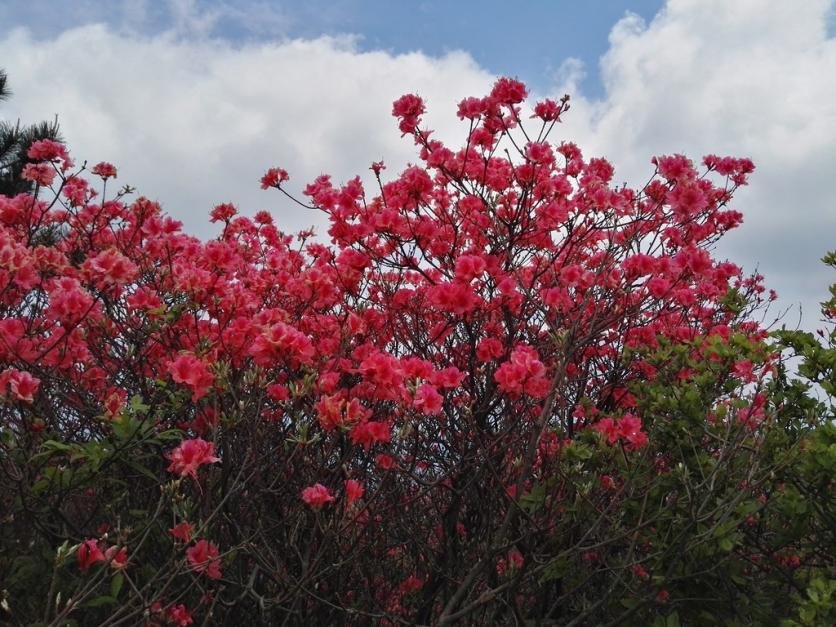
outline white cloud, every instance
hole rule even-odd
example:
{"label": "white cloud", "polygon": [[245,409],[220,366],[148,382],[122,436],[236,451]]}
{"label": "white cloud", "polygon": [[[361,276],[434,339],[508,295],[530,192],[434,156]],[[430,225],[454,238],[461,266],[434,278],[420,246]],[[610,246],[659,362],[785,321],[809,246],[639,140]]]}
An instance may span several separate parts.
{"label": "white cloud", "polygon": [[[493,78],[463,52],[436,58],[417,53],[360,52],[351,37],[231,45],[208,37],[222,20],[234,22],[260,14],[266,31],[283,32],[288,18],[274,11],[250,10],[271,3],[248,2],[242,14],[232,2],[217,4],[211,13],[199,12],[191,0],[170,0],[167,11],[179,17],[172,31],[153,37],[139,34],[154,20],[153,3],[129,6],[122,27],[89,26],[71,27],[55,38],[38,39],[22,29],[0,38],[0,56],[13,84],[14,97],[4,105],[3,116],[35,120],[60,115],[61,126],[77,159],[111,160],[121,168],[119,182],[137,185],[142,193],[157,198],[194,233],[208,235],[207,212],[218,202],[233,201],[247,213],[268,207],[288,231],[323,223],[321,216],[298,209],[275,194],[258,190],[258,179],[265,168],[277,164],[290,170],[297,190],[324,170],[340,181],[365,172],[370,162],[384,158],[394,172],[416,153],[389,116],[392,100],[414,90],[429,101],[429,123],[444,139],[457,142],[464,132],[454,114],[455,102],[464,96],[487,93]],[[616,166],[618,179],[637,184],[646,180],[652,154],[683,152],[697,159],[708,152],[752,156],[758,167],[750,187],[740,192],[735,207],[743,211],[747,222],[721,245],[719,252],[753,270],[756,264],[787,302],[804,302],[807,327],[815,325],[815,305],[832,279],[817,259],[836,245],[836,189],[831,182],[836,163],[836,44],[826,31],[832,1],[812,0],[796,3],[755,0],[671,0],[649,25],[630,14],[614,26],[600,68],[606,94],[599,100],[587,100],[576,89],[584,68],[575,60],[563,60],[555,93],[572,92],[573,106],[559,132],[578,142],[588,154],[608,155]]]}
{"label": "white cloud", "polygon": [[[51,41],[35,41],[26,30],[16,30],[0,42],[0,55],[13,83],[14,96],[4,107],[3,115],[31,120],[49,118],[59,112],[62,130],[76,159],[109,160],[119,166],[119,182],[138,186],[140,192],[157,199],[193,233],[208,234],[208,211],[218,202],[233,201],[247,214],[266,207],[280,212],[279,223],[290,232],[316,223],[324,233],[322,216],[290,205],[278,194],[260,190],[258,180],[265,169],[276,164],[290,170],[297,191],[324,171],[341,181],[366,172],[371,162],[384,159],[395,172],[416,154],[410,140],[400,138],[396,121],[390,117],[392,100],[407,92],[418,92],[432,104],[428,120],[445,138],[458,139],[460,124],[454,114],[456,102],[464,96],[488,91],[493,79],[462,52],[434,59],[419,53],[396,56],[381,52],[358,52],[351,37],[236,46],[209,39],[183,39],[171,33],[154,38],[128,38],[100,24],[70,29]],[[189,2],[183,3],[185,19],[189,19]]]}
{"label": "white cloud", "polygon": [[[757,266],[781,295],[783,305],[802,302],[806,327],[815,327],[818,301],[825,299],[828,284],[836,279],[818,260],[829,250],[836,248],[836,187],[832,184],[836,165],[836,80],[836,40],[827,35],[827,19],[833,3],[825,0],[809,0],[797,3],[750,0],[671,0],[648,26],[638,16],[628,15],[612,28],[609,50],[600,63],[606,94],[600,102],[577,97],[561,131],[595,153],[608,155],[616,166],[616,179],[638,184],[648,175],[650,155],[682,152],[697,160],[709,153],[751,156],[758,167],[747,188],[739,191],[735,206],[745,214],[745,224],[722,241],[717,251],[753,271]],[[795,324],[798,315],[787,317],[787,324]]]}

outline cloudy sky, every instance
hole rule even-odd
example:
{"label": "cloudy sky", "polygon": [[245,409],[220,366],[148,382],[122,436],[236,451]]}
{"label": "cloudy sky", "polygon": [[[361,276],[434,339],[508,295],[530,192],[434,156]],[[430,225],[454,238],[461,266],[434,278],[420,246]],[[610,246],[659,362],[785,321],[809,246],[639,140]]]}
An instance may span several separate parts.
{"label": "cloudy sky", "polygon": [[297,189],[323,171],[343,181],[383,158],[393,171],[415,158],[411,144],[401,138],[389,114],[392,100],[406,92],[418,92],[429,104],[428,124],[444,139],[456,145],[464,132],[453,107],[464,96],[485,94],[498,74],[522,78],[538,97],[572,94],[573,106],[555,138],[576,140],[588,156],[605,155],[615,164],[617,180],[640,185],[652,170],[651,155],[683,152],[696,160],[706,153],[752,156],[758,168],[749,187],[738,194],[735,207],[745,214],[745,224],[718,246],[718,254],[766,275],[768,286],[778,289],[783,307],[795,306],[785,323],[797,325],[801,303],[806,328],[816,328],[816,304],[836,278],[818,260],[836,245],[836,13],[835,0],[643,0],[572,2],[533,0],[512,5],[506,1],[218,0],[6,0],[0,7],[0,67],[7,69],[14,94],[0,109],[0,118],[33,121],[58,115],[64,135],[78,160],[108,160],[119,166],[119,180],[158,200],[194,234],[210,236],[206,214],[217,202],[234,201],[246,214],[269,208],[288,231],[314,224],[324,233],[322,219],[259,189],[258,178],[267,167],[278,164],[290,171]]}

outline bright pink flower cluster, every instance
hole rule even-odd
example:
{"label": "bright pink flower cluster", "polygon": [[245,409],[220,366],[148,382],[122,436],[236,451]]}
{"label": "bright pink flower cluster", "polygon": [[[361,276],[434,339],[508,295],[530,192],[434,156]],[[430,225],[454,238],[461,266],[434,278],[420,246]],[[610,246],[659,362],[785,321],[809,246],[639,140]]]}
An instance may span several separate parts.
{"label": "bright pink flower cluster", "polygon": [[200,466],[215,463],[221,460],[214,455],[214,444],[199,438],[183,440],[177,447],[166,454],[170,462],[167,471],[184,476],[188,475],[197,481],[197,471]]}
{"label": "bright pink flower cluster", "polygon": [[[158,602],[154,620],[189,625],[193,609],[225,606],[189,597],[202,576],[221,579],[221,557],[213,538],[240,564],[271,564],[274,571],[251,585],[277,585],[269,597],[278,606],[297,602],[282,594],[305,589],[359,607],[346,591],[328,589],[330,572],[310,586],[321,567],[367,592],[368,612],[407,623],[435,621],[429,601],[419,622],[416,608],[426,591],[441,590],[453,599],[451,570],[438,556],[456,556],[458,568],[480,565],[475,590],[490,590],[496,577],[478,579],[495,565],[503,577],[525,576],[540,560],[536,538],[551,537],[565,513],[564,461],[579,434],[599,431],[604,442],[631,450],[655,448],[656,419],[635,395],[643,382],[666,377],[679,386],[698,379],[690,363],[669,372],[651,357],[660,347],[670,347],[744,384],[757,383],[769,370],[755,359],[728,359],[710,347],[765,337],[757,324],[740,321],[737,296],[758,304],[763,287],[731,263],[714,261],[707,249],[741,219],[727,204],[753,168],[749,160],[706,156],[702,173],[683,155],[659,156],[654,177],[643,189],[626,189],[607,160],[587,157],[573,142],[552,142],[548,136],[568,107],[568,98],[525,105],[526,86],[504,77],[483,97],[464,98],[457,108],[468,136],[460,147],[449,147],[421,125],[425,102],[411,93],[392,103],[399,129],[418,147],[415,162],[384,180],[382,162],[372,163],[374,194],[357,177],[338,185],[324,174],[303,188],[308,201],[328,217],[328,246],[309,231],[288,235],[263,211],[249,217],[227,202],[212,208],[219,235],[210,241],[197,240],[149,199],[99,198],[85,179],[67,172],[72,163],[63,145],[47,140],[33,144],[25,177],[55,190],[55,203],[25,194],[0,200],[0,386],[8,433],[20,434],[30,458],[44,460],[44,442],[69,442],[31,476],[54,477],[116,449],[110,467],[153,485],[123,517],[162,498],[158,537],[177,551],[176,569],[193,587]],[[77,558],[83,572],[104,560],[126,568],[129,556],[100,536],[79,546]],[[92,473],[90,493],[72,487],[66,510],[80,519],[79,530],[109,509],[88,506],[104,489]],[[592,499],[617,500],[627,480],[617,468],[595,467]],[[732,417],[756,430],[767,413],[756,396],[751,406],[736,411],[737,399],[725,399]],[[273,547],[289,539],[315,556],[302,567],[284,543],[267,560],[251,542]],[[289,172],[275,166],[264,173],[260,185],[289,195]],[[168,473],[195,479],[158,486],[160,443],[172,440],[164,447]],[[209,483],[195,485],[201,467],[219,462],[216,444],[224,463]],[[381,566],[381,575],[351,569],[357,556]],[[106,180],[116,176],[115,166],[100,162],[91,173]],[[146,544],[130,558],[155,560]]]}
{"label": "bright pink flower cluster", "polygon": [[205,539],[200,539],[192,546],[186,549],[186,554],[187,562],[191,570],[197,573],[205,575],[211,579],[220,579],[222,575],[220,567],[219,551],[217,546],[213,543]]}
{"label": "bright pink flower cluster", "polygon": [[631,450],[639,449],[646,445],[648,440],[646,433],[642,429],[642,424],[640,418],[630,413],[625,413],[619,420],[608,417],[603,418],[594,424],[593,428],[603,434],[608,444],[613,444],[620,440],[626,442],[627,448]]}
{"label": "bright pink flower cluster", "polygon": [[214,381],[214,378],[207,363],[193,355],[189,354],[183,354],[168,363],[168,370],[175,382],[187,385],[192,389],[192,400],[197,401],[207,394]]}
{"label": "bright pink flower cluster", "polygon": [[301,497],[304,503],[313,509],[319,509],[335,500],[329,489],[318,482],[317,484],[304,488],[301,493]]}
{"label": "bright pink flower cluster", "polygon": [[33,402],[35,393],[39,390],[40,380],[27,372],[10,368],[0,373],[0,396],[12,398],[29,403]]}
{"label": "bright pink flower cluster", "polygon": [[534,348],[522,344],[515,347],[510,356],[509,360],[500,365],[495,374],[495,379],[501,390],[514,398],[524,393],[534,398],[543,398],[549,391],[549,382],[546,376],[546,368],[539,359],[537,352]]}
{"label": "bright pink flower cluster", "polygon": [[91,170],[92,174],[96,175],[104,179],[113,178],[117,177],[117,170],[115,166],[109,163],[105,162],[99,162]]}

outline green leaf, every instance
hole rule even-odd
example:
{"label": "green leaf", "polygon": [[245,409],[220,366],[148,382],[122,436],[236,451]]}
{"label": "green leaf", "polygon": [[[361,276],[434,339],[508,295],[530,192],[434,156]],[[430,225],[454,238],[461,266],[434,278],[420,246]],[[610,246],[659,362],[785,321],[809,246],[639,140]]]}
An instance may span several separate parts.
{"label": "green leaf", "polygon": [[546,582],[561,579],[568,573],[570,564],[568,558],[564,557],[560,557],[552,561],[545,569],[540,582]]}
{"label": "green leaf", "polygon": [[42,443],[42,447],[46,449],[51,450],[70,451],[74,449],[73,445],[68,444],[54,440],[48,440]]}
{"label": "green leaf", "polygon": [[84,607],[93,608],[101,607],[115,604],[117,601],[117,599],[111,596],[100,596],[84,604]]}
{"label": "green leaf", "polygon": [[110,596],[116,599],[120,592],[124,582],[124,578],[121,573],[117,573],[111,581],[110,592]]}

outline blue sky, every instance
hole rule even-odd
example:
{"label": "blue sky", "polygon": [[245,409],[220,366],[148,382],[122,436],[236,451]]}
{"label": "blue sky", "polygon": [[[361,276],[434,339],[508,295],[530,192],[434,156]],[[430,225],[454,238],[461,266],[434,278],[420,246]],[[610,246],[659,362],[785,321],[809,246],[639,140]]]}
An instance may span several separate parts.
{"label": "blue sky", "polygon": [[547,86],[566,58],[575,57],[581,59],[589,69],[583,86],[590,93],[601,94],[596,61],[607,50],[607,36],[613,24],[630,11],[650,20],[662,6],[662,0],[623,1],[601,0],[586,2],[537,0],[513,3],[505,0],[488,0],[484,2],[461,2],[437,0],[397,0],[388,2],[348,1],[329,2],[319,0],[312,2],[285,3],[290,20],[288,34],[292,36],[314,37],[320,34],[354,33],[362,36],[361,49],[383,49],[400,53],[418,50],[436,56],[455,49],[468,51],[483,68],[500,75],[518,75],[535,88]]}
{"label": "blue sky", "polygon": [[596,62],[608,49],[607,35],[614,24],[629,11],[650,21],[663,6],[663,0],[535,0],[513,3],[503,0],[464,1],[446,0],[318,0],[266,1],[180,0],[174,3],[161,0],[133,0],[102,2],[87,0],[6,0],[0,8],[0,32],[22,25],[39,37],[49,37],[68,28],[100,20],[120,29],[154,34],[181,27],[184,13],[211,15],[217,11],[217,19],[203,34],[237,43],[292,38],[314,38],[324,35],[356,35],[359,50],[385,50],[398,54],[419,51],[436,57],[453,50],[467,51],[481,67],[495,74],[518,76],[534,88],[545,88],[553,82],[566,58],[580,59],[586,69],[581,85],[587,94],[597,96],[603,93]]}

